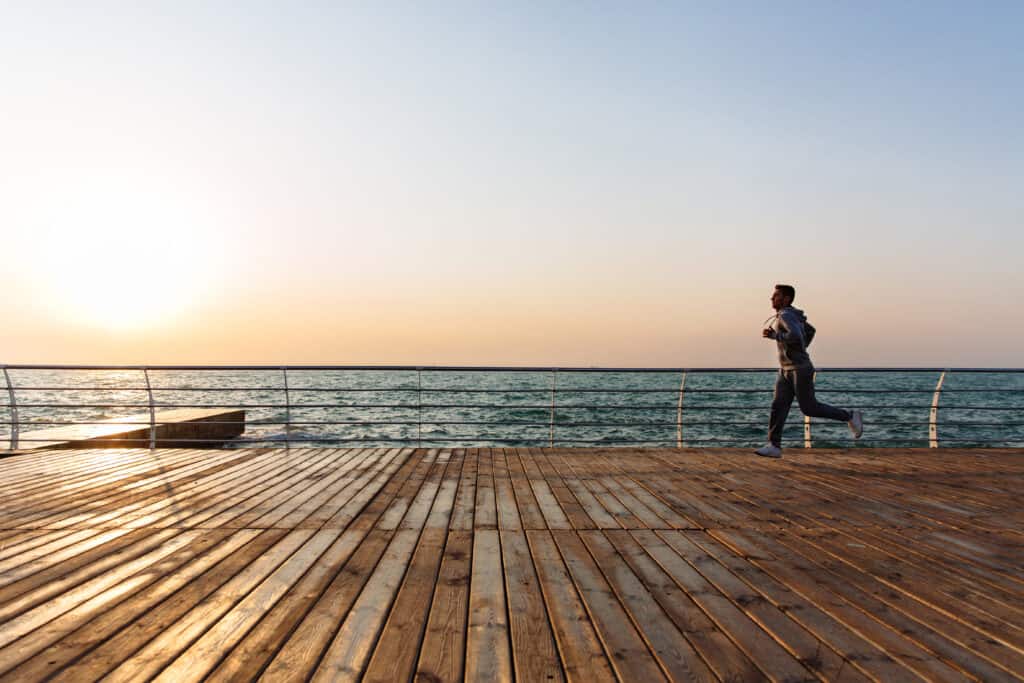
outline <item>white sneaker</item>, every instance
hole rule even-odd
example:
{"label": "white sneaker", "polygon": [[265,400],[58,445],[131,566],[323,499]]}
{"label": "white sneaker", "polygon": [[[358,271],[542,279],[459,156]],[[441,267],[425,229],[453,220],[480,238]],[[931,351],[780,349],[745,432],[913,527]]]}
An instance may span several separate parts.
{"label": "white sneaker", "polygon": [[851,418],[848,422],[848,426],[854,438],[859,439],[863,432],[863,416],[861,411],[857,410],[851,410]]}
{"label": "white sneaker", "polygon": [[782,454],[782,449],[770,443],[754,451],[758,456],[773,458],[781,458]]}

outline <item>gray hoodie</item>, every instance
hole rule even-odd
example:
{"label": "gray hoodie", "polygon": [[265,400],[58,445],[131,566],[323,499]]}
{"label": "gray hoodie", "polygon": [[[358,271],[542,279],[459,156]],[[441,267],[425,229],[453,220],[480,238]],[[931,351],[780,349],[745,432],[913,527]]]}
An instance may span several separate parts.
{"label": "gray hoodie", "polygon": [[813,364],[806,350],[814,336],[815,330],[807,321],[806,316],[803,311],[792,306],[788,306],[780,310],[772,327],[777,344],[780,364],[783,370],[813,368]]}

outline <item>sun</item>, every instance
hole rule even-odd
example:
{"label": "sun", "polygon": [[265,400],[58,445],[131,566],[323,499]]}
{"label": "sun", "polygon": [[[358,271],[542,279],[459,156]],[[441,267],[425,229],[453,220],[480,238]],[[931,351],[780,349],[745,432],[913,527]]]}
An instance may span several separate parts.
{"label": "sun", "polygon": [[40,261],[46,264],[43,274],[55,308],[80,323],[116,330],[150,328],[174,323],[181,315],[199,304],[209,289],[217,256],[215,225],[197,201],[171,188],[134,179],[121,178],[102,182],[94,180],[76,185],[73,190],[55,193],[42,221]]}

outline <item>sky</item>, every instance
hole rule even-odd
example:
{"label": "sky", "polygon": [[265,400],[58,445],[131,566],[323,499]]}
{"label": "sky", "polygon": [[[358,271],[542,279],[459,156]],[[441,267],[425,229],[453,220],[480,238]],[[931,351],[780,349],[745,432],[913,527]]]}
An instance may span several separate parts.
{"label": "sky", "polygon": [[949,2],[228,3],[174,2],[78,3],[0,2],[0,363],[373,363],[681,367],[722,366],[771,367],[775,346],[759,335],[775,282],[790,283],[818,332],[811,355],[819,366],[1024,366],[1024,127],[1024,4]]}

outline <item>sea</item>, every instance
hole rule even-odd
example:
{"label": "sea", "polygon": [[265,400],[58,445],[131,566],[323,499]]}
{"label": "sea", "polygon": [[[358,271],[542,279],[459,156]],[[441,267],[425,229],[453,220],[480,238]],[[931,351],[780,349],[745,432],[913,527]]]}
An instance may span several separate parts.
{"label": "sea", "polygon": [[[333,369],[311,368],[109,370],[97,369],[32,369],[8,368],[10,390],[0,375],[0,449],[8,445],[15,412],[20,433],[104,420],[147,421],[151,395],[156,410],[185,407],[246,409],[246,431],[228,447],[293,447],[410,446],[433,447],[674,447],[755,446],[765,443],[769,410],[777,370],[670,370],[658,371],[435,369]],[[927,447],[931,443],[929,425],[940,372],[900,370],[851,371],[819,369],[816,381],[819,402],[863,410],[866,426],[857,447]],[[949,371],[944,378],[935,415],[938,447],[1024,447],[1024,371]],[[812,418],[808,443],[803,416],[794,403],[784,434],[784,447],[845,448],[855,444],[844,423]]]}

